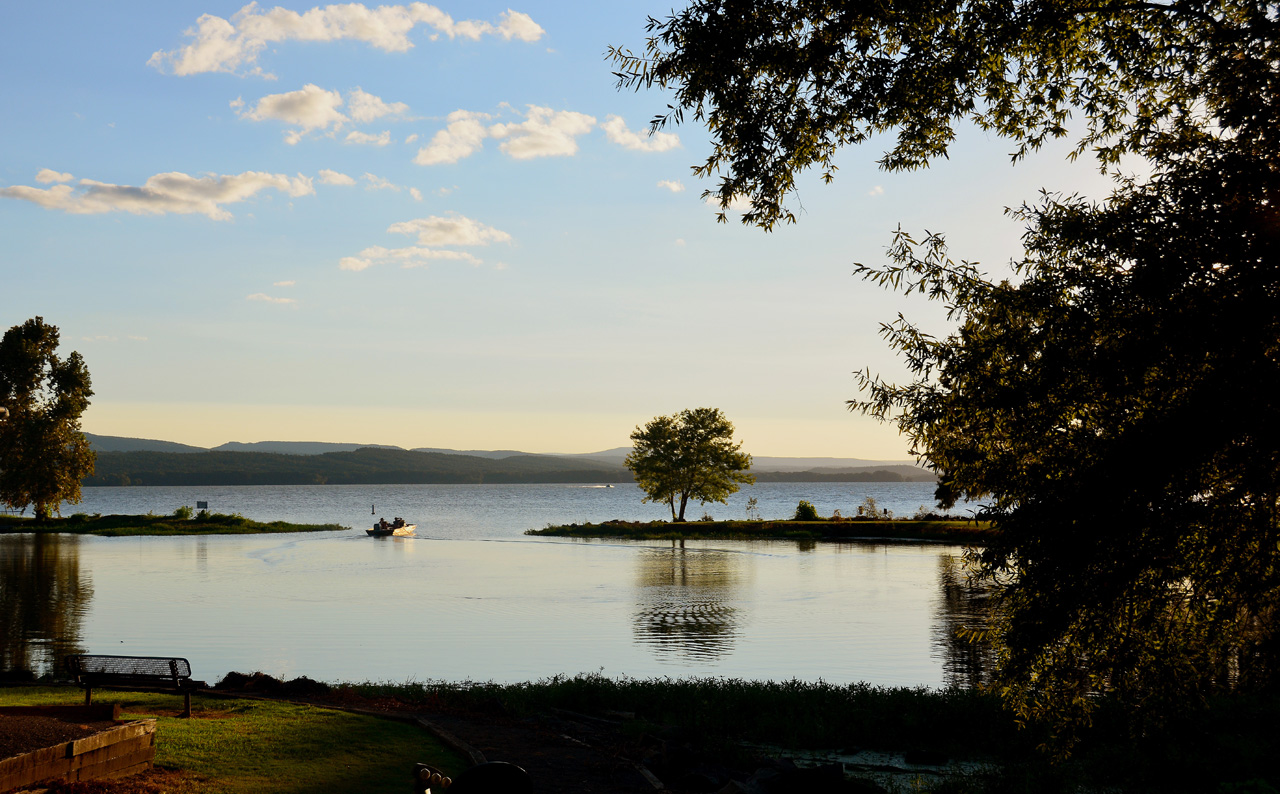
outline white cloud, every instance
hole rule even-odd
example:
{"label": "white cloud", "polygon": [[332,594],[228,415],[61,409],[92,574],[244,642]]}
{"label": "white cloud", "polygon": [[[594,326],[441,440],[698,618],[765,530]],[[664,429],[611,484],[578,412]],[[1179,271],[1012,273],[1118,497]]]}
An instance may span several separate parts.
{"label": "white cloud", "polygon": [[238,110],[243,107],[245,103],[242,97],[237,97],[236,99],[229,102],[229,106],[233,109]]}
{"label": "white cloud", "polygon": [[67,173],[57,172],[51,169],[46,168],[40,170],[35,177],[36,181],[43,184],[52,183],[59,183],[71,181],[74,175]]}
{"label": "white cloud", "polygon": [[399,248],[389,248],[382,246],[370,246],[354,256],[343,257],[339,262],[339,269],[351,271],[362,271],[383,262],[398,262],[403,268],[424,267],[432,260],[462,261],[472,265],[482,265],[482,260],[467,252],[447,250],[441,248],[473,246],[486,246],[494,242],[510,242],[511,238],[507,233],[455,213],[451,213],[448,217],[432,216],[393,224],[386,230],[390,233],[416,236],[418,245]]}
{"label": "white cloud", "polygon": [[352,120],[358,123],[364,123],[388,116],[400,116],[408,112],[408,105],[402,102],[388,103],[376,96],[368,93],[358,87],[347,94],[348,111]]}
{"label": "white cloud", "polygon": [[482,146],[487,133],[482,121],[491,118],[488,114],[473,112],[459,109],[449,114],[447,128],[436,133],[428,144],[420,149],[413,161],[420,165],[433,165],[445,163],[454,163],[472,154]]}
{"label": "white cloud", "polygon": [[366,172],[362,177],[368,183],[365,190],[392,190],[398,192],[401,188],[387,179]]}
{"label": "white cloud", "polygon": [[301,130],[291,130],[286,133],[286,141],[291,145],[296,143],[302,135],[314,129],[338,128],[349,119],[337,109],[344,103],[339,92],[325,90],[313,84],[308,84],[298,91],[263,96],[253,108],[240,113],[240,117],[257,121],[272,119],[299,126]]}
{"label": "white cloud", "polygon": [[97,335],[95,336],[82,336],[81,339],[86,342],[118,342],[118,337],[106,335]]}
{"label": "white cloud", "polygon": [[657,186],[668,190],[674,193],[679,193],[685,191],[685,187],[679,180],[661,180],[657,182]]}
{"label": "white cloud", "polygon": [[280,287],[291,287],[296,285],[296,281],[292,280],[273,282],[273,286]]}
{"label": "white cloud", "polygon": [[411,197],[418,201],[423,201],[423,195],[419,189],[410,187],[409,190]]}
{"label": "white cloud", "polygon": [[244,201],[269,187],[293,197],[314,194],[312,179],[301,175],[290,177],[284,175],[250,171],[235,175],[210,174],[199,178],[178,171],[151,176],[142,186],[116,185],[82,178],[76,187],[63,184],[44,189],[18,185],[0,189],[0,196],[29,201],[49,209],[61,210],[71,214],[98,214],[112,212],[127,212],[140,215],[185,214],[202,214],[214,220],[229,220],[232,216],[222,205]]}
{"label": "white cloud", "polygon": [[413,133],[406,137],[405,144],[411,144],[417,141],[419,137],[418,133]]}
{"label": "white cloud", "polygon": [[322,184],[349,186],[356,184],[356,180],[345,174],[328,169],[323,169],[318,172]]}
{"label": "white cloud", "polygon": [[385,131],[377,135],[356,131],[352,131],[347,135],[345,140],[348,143],[381,146],[387,146],[390,142],[390,131]]}
{"label": "white cloud", "polygon": [[660,152],[679,147],[680,143],[678,135],[665,132],[638,133],[631,130],[627,127],[624,119],[616,115],[609,115],[601,126],[610,141],[631,150],[650,152]]}
{"label": "white cloud", "polygon": [[296,300],[292,298],[272,297],[262,293],[254,293],[246,297],[246,300],[276,304],[295,304]]}
{"label": "white cloud", "polygon": [[[736,194],[731,197],[727,211],[744,212],[750,211],[753,207],[749,197],[744,195]],[[720,212],[721,209],[719,196],[716,194],[712,194],[706,198],[705,203]]]}
{"label": "white cloud", "polygon": [[462,261],[472,265],[480,265],[482,261],[470,253],[457,251],[443,250],[417,246],[393,249],[389,249],[382,246],[373,246],[363,250],[357,256],[340,259],[339,269],[353,271],[362,271],[376,264],[387,262],[398,262],[402,268],[426,267],[431,260]]}
{"label": "white cloud", "polygon": [[265,74],[257,64],[258,55],[271,43],[285,41],[328,42],[342,40],[361,41],[387,52],[404,52],[414,47],[408,35],[419,23],[451,38],[477,39],[486,35],[531,42],[539,40],[545,31],[526,14],[509,10],[502,14],[498,25],[476,20],[454,21],[450,16],[434,6],[419,2],[370,8],[360,3],[337,4],[314,8],[301,13],[279,7],[266,10],[251,1],[228,20],[209,14],[200,16],[193,27],[184,32],[190,42],[179,49],[155,52],[147,62],[156,69],[178,75],[189,75],[210,72]]}
{"label": "white cloud", "polygon": [[579,148],[575,138],[588,132],[596,125],[596,119],[588,115],[570,111],[553,111],[549,108],[530,105],[524,122],[516,124],[495,124],[488,131],[493,138],[506,139],[500,146],[501,150],[517,160],[551,156],[569,156],[575,154]]}
{"label": "white cloud", "polygon": [[885,191],[883,187],[879,185],[872,188],[868,193],[869,196],[874,196],[883,195]]}
{"label": "white cloud", "polygon": [[417,235],[419,244],[425,246],[483,246],[495,242],[510,242],[511,236],[505,232],[452,212],[448,217],[433,216],[392,224],[387,231],[395,234]]}
{"label": "white cloud", "polygon": [[139,335],[129,335],[127,338],[132,341],[144,342],[148,341],[148,337]]}
{"label": "white cloud", "polygon": [[675,241],[675,245],[682,247],[686,246],[686,241],[682,238],[677,238]]}

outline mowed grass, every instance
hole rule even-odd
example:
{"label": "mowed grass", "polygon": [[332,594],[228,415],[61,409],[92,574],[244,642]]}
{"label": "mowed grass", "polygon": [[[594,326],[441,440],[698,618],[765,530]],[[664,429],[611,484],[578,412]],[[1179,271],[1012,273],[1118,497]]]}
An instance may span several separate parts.
{"label": "mowed grass", "polygon": [[[419,762],[432,764],[455,776],[469,765],[438,742],[430,733],[415,725],[328,709],[277,702],[192,696],[192,719],[177,718],[182,709],[182,696],[163,694],[95,691],[95,703],[121,703],[123,719],[157,719],[157,767],[179,770],[199,777],[198,791],[219,794],[246,794],[261,792],[404,792],[409,790],[413,765]],[[83,701],[78,689],[48,687],[0,688],[0,705],[73,705]]]}

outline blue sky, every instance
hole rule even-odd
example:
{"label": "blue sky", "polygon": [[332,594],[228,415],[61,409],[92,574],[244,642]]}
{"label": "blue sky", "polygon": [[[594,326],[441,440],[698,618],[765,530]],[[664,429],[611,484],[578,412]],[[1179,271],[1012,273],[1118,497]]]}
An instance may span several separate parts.
{"label": "blue sky", "polygon": [[603,53],[609,44],[643,46],[645,16],[670,10],[653,2],[251,6],[206,2],[7,4],[0,14],[0,141],[0,324],[7,328],[37,314],[61,329],[64,349],[84,354],[97,392],[82,425],[90,432],[212,445],[232,440],[315,440],[579,453],[624,445],[632,429],[655,415],[706,405],[723,409],[753,454],[905,459],[907,446],[892,429],[846,412],[843,401],[857,395],[850,372],[867,366],[892,376],[901,368],[877,334],[899,311],[945,332],[938,308],[902,299],[851,278],[852,262],[879,262],[894,227],[945,232],[955,257],[980,261],[996,273],[1017,252],[1021,229],[1002,214],[1046,188],[1102,196],[1108,186],[1091,162],[1068,163],[1061,145],[1011,167],[1008,142],[963,128],[949,159],[911,174],[885,174],[873,165],[883,149],[873,144],[841,152],[834,184],[801,178],[799,224],[770,233],[716,220],[689,168],[709,153],[708,132],[692,123],[650,138],[646,123],[668,100],[659,92],[618,92]]}

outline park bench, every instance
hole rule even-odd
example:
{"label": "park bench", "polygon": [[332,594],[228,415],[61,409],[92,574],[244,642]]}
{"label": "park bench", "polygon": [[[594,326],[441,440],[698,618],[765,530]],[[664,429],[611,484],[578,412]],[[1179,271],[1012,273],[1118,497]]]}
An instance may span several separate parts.
{"label": "park bench", "polygon": [[124,656],[80,654],[68,656],[66,660],[68,668],[78,685],[85,689],[85,706],[92,705],[92,692],[93,688],[157,691],[178,691],[184,693],[184,717],[191,717],[191,691],[202,687],[204,683],[192,680],[190,664],[186,658]]}

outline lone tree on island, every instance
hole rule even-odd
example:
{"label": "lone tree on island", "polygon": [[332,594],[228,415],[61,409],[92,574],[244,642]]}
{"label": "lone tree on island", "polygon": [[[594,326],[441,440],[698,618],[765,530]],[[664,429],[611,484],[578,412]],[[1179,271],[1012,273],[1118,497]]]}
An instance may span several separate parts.
{"label": "lone tree on island", "polygon": [[94,471],[94,455],[79,428],[80,418],[93,394],[89,373],[79,352],[73,352],[63,360],[58,358],[59,331],[38,317],[9,329],[0,340],[0,501],[14,509],[33,505],[37,521],[47,520],[63,501],[80,502],[80,481]]}
{"label": "lone tree on island", "polygon": [[635,447],[625,462],[646,494],[645,502],[666,502],[671,509],[673,522],[683,522],[687,503],[694,498],[704,505],[709,502],[726,502],[729,495],[738,491],[740,483],[753,484],[756,478],[748,473],[752,456],[741,451],[741,442],[733,444],[733,424],[716,408],[699,408],[682,411],[674,416],[659,416],[630,434]]}

